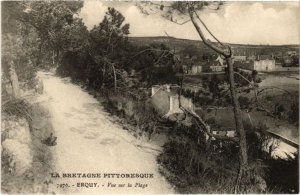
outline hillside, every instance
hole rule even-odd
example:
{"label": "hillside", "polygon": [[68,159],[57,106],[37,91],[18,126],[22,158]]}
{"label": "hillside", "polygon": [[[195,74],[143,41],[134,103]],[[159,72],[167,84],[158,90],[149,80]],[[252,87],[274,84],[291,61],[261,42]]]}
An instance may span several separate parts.
{"label": "hillside", "polygon": [[[178,52],[179,52],[188,47],[192,46],[197,48],[199,53],[214,53],[214,51],[213,51],[206,46],[202,41],[183,39],[176,38],[172,37],[162,36],[158,36],[160,37],[129,37],[129,41],[134,44],[140,46],[154,44],[152,43],[160,44],[164,43],[165,44],[169,47],[174,50],[174,49]],[[285,53],[288,51],[295,51],[299,54],[299,45],[253,45],[233,44],[229,44],[233,47],[234,52],[242,55],[247,54],[276,54],[282,55],[280,54]]]}

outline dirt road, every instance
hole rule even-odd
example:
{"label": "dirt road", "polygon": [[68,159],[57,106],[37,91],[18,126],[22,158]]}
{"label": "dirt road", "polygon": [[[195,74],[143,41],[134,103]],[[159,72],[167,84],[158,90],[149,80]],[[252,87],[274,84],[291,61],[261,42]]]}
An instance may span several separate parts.
{"label": "dirt road", "polygon": [[[39,76],[43,79],[44,85],[44,99],[49,102],[49,109],[52,115],[53,124],[57,141],[57,145],[53,147],[55,167],[55,171],[52,178],[53,184],[49,184],[49,193],[53,192],[58,193],[114,193],[112,194],[121,193],[129,194],[137,193],[141,194],[166,193],[173,193],[172,188],[163,177],[159,174],[154,150],[146,150],[136,146],[137,144],[148,145],[138,140],[118,125],[113,123],[110,116],[106,113],[98,102],[90,95],[78,86],[71,83],[66,79],[62,79],[52,75],[51,73],[39,72]],[[139,177],[151,177],[149,178],[137,178],[137,173]],[[129,176],[131,178],[121,178]]]}

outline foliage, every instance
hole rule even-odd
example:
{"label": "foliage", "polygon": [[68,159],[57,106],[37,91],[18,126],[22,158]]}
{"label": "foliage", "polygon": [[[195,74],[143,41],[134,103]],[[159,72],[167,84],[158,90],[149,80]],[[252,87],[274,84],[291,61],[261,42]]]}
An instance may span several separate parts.
{"label": "foliage", "polygon": [[25,117],[30,123],[32,116],[31,106],[27,101],[18,99],[14,99],[14,100],[7,101],[6,103],[2,105],[1,109],[1,113],[4,113],[11,116],[16,116],[20,118]]}
{"label": "foliage", "polygon": [[295,122],[299,124],[299,101],[291,103],[290,109],[289,118],[291,122]]}
{"label": "foliage", "polygon": [[48,62],[52,60],[54,63],[58,63],[61,52],[68,48],[72,42],[70,42],[70,33],[75,32],[76,28],[74,28],[74,22],[78,21],[78,19],[74,19],[74,15],[78,12],[83,5],[83,2],[70,2],[66,1],[56,2],[51,2],[46,1],[42,2],[29,2],[26,14],[23,20],[25,23],[35,28],[38,35],[39,41],[39,48],[36,65],[39,67],[43,56],[47,59],[44,59]]}
{"label": "foliage", "polygon": [[290,155],[285,159],[281,158],[273,159],[269,159],[268,162],[269,167],[267,172],[268,176],[267,183],[270,188],[275,188],[279,189],[282,193],[293,193],[298,194],[299,192],[299,181],[298,183],[299,177],[299,155],[298,150],[295,154],[291,155]]}
{"label": "foliage", "polygon": [[[17,74],[18,80],[29,88],[33,88],[35,84],[35,74],[38,66],[48,67],[52,65],[52,66],[59,61],[61,53],[67,50],[77,50],[82,49],[78,46],[78,42],[82,45],[82,41],[78,40],[84,38],[80,30],[86,28],[82,23],[81,19],[73,18],[73,15],[78,12],[82,6],[83,2],[2,2],[2,15],[3,19],[2,26],[3,31],[2,38],[2,46],[5,50],[2,54],[2,81],[7,84],[10,80],[9,69],[14,68]],[[2,94],[2,96],[7,94]]]}
{"label": "foliage", "polygon": [[284,113],[286,109],[283,104],[277,103],[275,104],[274,113],[277,117],[282,118],[284,115]]}
{"label": "foliage", "polygon": [[122,82],[122,75],[121,73],[125,66],[128,58],[128,53],[130,49],[127,38],[129,31],[129,24],[123,24],[125,19],[123,15],[113,8],[109,8],[105,16],[101,23],[93,28],[92,30],[88,31],[80,19],[73,20],[73,26],[70,28],[68,41],[72,43],[77,43],[77,45],[71,44],[62,57],[62,62],[58,69],[58,73],[65,76],[67,75],[75,79],[83,81],[86,85],[97,89],[101,87],[112,87],[113,81],[117,79],[115,82]]}
{"label": "foliage", "polygon": [[200,55],[198,51],[198,48],[194,45],[188,45],[182,50],[181,51],[181,52],[184,57],[187,56],[191,58],[191,57],[195,56],[199,58],[203,57],[201,56]]}
{"label": "foliage", "polygon": [[157,84],[174,83],[178,83],[177,79],[176,79],[173,65],[176,64],[173,54],[170,49],[164,44],[152,44],[148,46],[143,46],[135,48],[135,52],[128,66],[129,69],[133,69],[141,73],[140,78],[142,82],[147,82],[148,86],[151,86]]}
{"label": "foliage", "polygon": [[[17,74],[18,80],[26,85],[30,88],[33,88],[34,84],[35,75],[36,71],[33,66],[33,59],[35,55],[36,49],[34,45],[37,43],[35,30],[23,23],[22,19],[25,13],[24,11],[26,7],[27,3],[25,2],[2,2],[2,29],[6,29],[2,31],[2,47],[3,49],[1,58],[2,68],[2,99],[10,99],[9,95],[6,91],[6,84],[11,86],[12,82],[11,77],[10,70],[14,70]],[[19,85],[19,83],[15,83],[15,87]]]}
{"label": "foliage", "polygon": [[248,109],[249,110],[252,103],[248,97],[243,96],[239,96],[239,102],[241,109]]}
{"label": "foliage", "polygon": [[118,51],[124,50],[126,48],[127,40],[127,36],[129,33],[129,24],[123,24],[125,17],[119,12],[113,8],[109,8],[105,16],[101,23],[93,28],[90,32],[90,50],[94,53],[98,54],[104,53],[101,55],[112,55],[112,57],[117,59],[119,56]]}
{"label": "foliage", "polygon": [[[238,146],[234,143],[215,140],[207,141],[202,131],[197,127],[193,126],[189,127],[178,124],[174,124],[173,131],[169,133],[171,141],[165,144],[163,153],[158,156],[158,161],[163,168],[161,170],[168,180],[175,184],[177,190],[182,193],[232,193],[235,184],[235,180],[237,173],[236,171],[239,163],[238,158]],[[269,159],[270,155],[265,150],[265,146],[268,142],[269,138],[261,134],[254,133],[251,129],[246,127],[247,131],[248,150],[249,158],[249,169],[250,169],[242,186],[241,192],[254,193],[260,193],[267,189],[266,188],[264,180],[269,177],[265,162],[263,159]]]}
{"label": "foliage", "polygon": [[[139,138],[145,138],[149,141],[154,133],[160,133],[159,124],[161,125],[160,117],[150,103],[146,101],[142,101],[136,98],[133,94],[129,94],[128,92],[121,93],[115,94],[117,93],[110,93],[108,90],[105,96],[106,96],[104,103],[104,108],[112,114],[117,116],[121,118],[124,122],[131,125],[133,131],[133,135]],[[136,95],[139,96],[143,96],[143,94],[137,94],[140,92],[135,91]]]}

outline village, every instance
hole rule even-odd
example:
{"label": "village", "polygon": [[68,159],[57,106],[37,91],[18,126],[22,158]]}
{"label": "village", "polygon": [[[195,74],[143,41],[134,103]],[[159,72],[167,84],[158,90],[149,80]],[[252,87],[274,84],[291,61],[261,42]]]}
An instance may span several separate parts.
{"label": "village", "polygon": [[[246,70],[252,71],[254,70],[262,72],[283,71],[287,71],[291,69],[296,72],[298,68],[294,68],[299,66],[299,54],[295,51],[288,51],[284,54],[280,54],[274,55],[275,54],[265,55],[239,55],[242,53],[237,48],[236,51],[233,48],[234,58],[233,56],[234,63],[234,67]],[[190,56],[188,55],[182,58],[183,64],[182,66],[184,74],[189,75],[198,75],[203,73],[218,72],[224,72],[225,68],[227,67],[225,59],[220,56],[215,54],[210,56],[206,59],[200,59],[196,56]]]}

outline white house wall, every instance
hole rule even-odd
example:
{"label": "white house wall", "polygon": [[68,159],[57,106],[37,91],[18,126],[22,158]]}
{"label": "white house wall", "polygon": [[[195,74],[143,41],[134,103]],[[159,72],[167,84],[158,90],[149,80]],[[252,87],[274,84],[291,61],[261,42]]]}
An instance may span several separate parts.
{"label": "white house wall", "polygon": [[275,60],[261,60],[259,61],[254,61],[254,69],[258,71],[270,71],[275,69]]}
{"label": "white house wall", "polygon": [[[183,113],[183,112],[179,107],[179,100],[178,95],[174,96],[170,96],[170,109],[167,115],[169,116],[170,115],[176,113]],[[183,97],[181,95],[180,101],[181,99],[181,106],[187,109],[195,111],[194,110],[194,106],[192,102],[192,99]]]}

